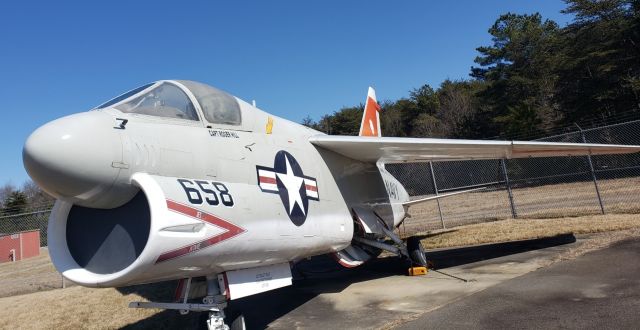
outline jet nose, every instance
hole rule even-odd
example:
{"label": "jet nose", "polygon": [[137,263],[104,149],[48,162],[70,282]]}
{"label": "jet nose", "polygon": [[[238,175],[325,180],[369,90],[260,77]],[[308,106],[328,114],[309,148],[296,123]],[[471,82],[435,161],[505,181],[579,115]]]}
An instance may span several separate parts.
{"label": "jet nose", "polygon": [[114,183],[118,176],[122,159],[122,144],[120,136],[120,130],[114,128],[115,119],[110,114],[99,111],[91,111],[61,118],[48,123],[40,127],[29,136],[23,148],[23,162],[26,170],[32,179],[47,192],[57,198],[88,207],[101,207],[101,193],[108,190]]}

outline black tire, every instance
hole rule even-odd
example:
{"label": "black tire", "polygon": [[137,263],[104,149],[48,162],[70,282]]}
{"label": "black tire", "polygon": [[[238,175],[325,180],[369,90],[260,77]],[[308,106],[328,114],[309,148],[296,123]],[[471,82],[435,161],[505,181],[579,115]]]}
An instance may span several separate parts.
{"label": "black tire", "polygon": [[245,330],[247,329],[245,320],[243,315],[241,314],[240,314],[230,323],[228,323],[229,327],[230,330]]}
{"label": "black tire", "polygon": [[429,266],[427,262],[424,249],[418,237],[409,237],[407,240],[407,246],[410,258],[413,264],[425,267]]}
{"label": "black tire", "polygon": [[244,317],[239,309],[229,304],[225,309],[225,323],[229,326],[230,330],[242,330],[246,329],[246,323]]}

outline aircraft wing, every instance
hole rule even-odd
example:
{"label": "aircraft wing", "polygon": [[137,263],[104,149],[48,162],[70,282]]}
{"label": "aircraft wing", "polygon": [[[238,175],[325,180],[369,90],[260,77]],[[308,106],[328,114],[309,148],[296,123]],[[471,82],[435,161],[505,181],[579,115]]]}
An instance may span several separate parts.
{"label": "aircraft wing", "polygon": [[617,154],[640,152],[640,146],[632,145],[618,145],[519,141],[468,140],[456,139],[415,138],[317,135],[310,137],[309,142],[318,147],[330,150],[356,160],[364,162],[375,162],[379,160],[386,163],[409,162],[455,160],[463,160],[542,157]]}

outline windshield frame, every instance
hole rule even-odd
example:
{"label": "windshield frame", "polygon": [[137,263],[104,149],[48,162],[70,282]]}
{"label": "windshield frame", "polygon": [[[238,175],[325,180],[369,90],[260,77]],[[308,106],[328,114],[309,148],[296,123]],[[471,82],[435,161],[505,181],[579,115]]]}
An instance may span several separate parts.
{"label": "windshield frame", "polygon": [[[135,88],[120,95],[102,104],[105,104],[119,97],[144,86],[148,86],[147,87],[134,94],[115,103],[111,104],[106,107],[100,108],[97,107],[91,110],[97,110],[99,111],[111,109],[123,114],[123,115],[136,116],[143,116],[146,118],[155,119],[165,121],[171,121],[175,122],[195,124],[204,126],[207,122],[204,118],[200,104],[191,91],[182,84],[174,80],[161,80]],[[128,102],[142,95],[151,91],[163,83],[167,83],[173,85],[182,91],[187,97],[194,107],[198,120],[194,120],[178,118],[164,117],[145,114],[125,112],[118,109],[117,106]]]}
{"label": "windshield frame", "polygon": [[168,81],[163,81],[147,92],[140,93],[128,101],[113,106],[115,109],[128,114],[143,115],[173,119],[196,121],[200,121],[200,117],[193,101],[185,91],[179,86]]}
{"label": "windshield frame", "polygon": [[[245,120],[246,112],[242,104],[243,101],[232,95],[224,91],[217,88],[198,81],[180,80],[172,80],[173,83],[183,87],[184,91],[191,97],[199,113],[201,120],[205,124],[207,128],[215,128],[227,130],[242,131],[253,131],[250,125],[250,121]],[[206,115],[202,105],[199,101],[194,92],[190,89],[189,85],[183,83],[183,82],[200,84],[213,89],[230,97],[238,105],[238,114],[240,118],[239,124],[221,123],[222,122],[209,121]]]}
{"label": "windshield frame", "polygon": [[[112,98],[107,101],[100,104],[91,110],[102,110],[112,108],[123,103],[144,92],[148,92],[153,88],[158,85],[159,82],[153,82],[151,83],[145,84],[122,93],[117,96]],[[130,95],[124,98],[120,99],[119,98],[132,92],[137,90],[137,92]]]}

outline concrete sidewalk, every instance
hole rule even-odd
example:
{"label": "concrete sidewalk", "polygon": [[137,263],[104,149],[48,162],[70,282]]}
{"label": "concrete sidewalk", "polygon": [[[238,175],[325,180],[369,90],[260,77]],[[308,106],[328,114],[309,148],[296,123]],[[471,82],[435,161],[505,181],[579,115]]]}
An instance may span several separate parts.
{"label": "concrete sidewalk", "polygon": [[640,323],[640,239],[636,238],[616,243],[610,247],[583,255],[574,260],[565,261],[502,283],[442,307],[432,312],[424,314],[418,319],[403,325],[398,329],[503,329],[507,328],[534,329],[568,328],[573,329],[639,329]]}
{"label": "concrete sidewalk", "polygon": [[[297,267],[305,278],[295,281],[293,286],[231,302],[231,306],[242,310],[250,328],[266,328],[281,329],[304,328],[308,329],[385,328],[397,326],[419,317],[425,313],[439,308],[501,283],[535,270],[550,263],[561,254],[581,244],[580,239],[577,244],[572,234],[559,237],[445,250],[428,253],[428,259],[433,260],[441,271],[468,280],[467,282],[432,271],[426,276],[406,277],[407,265],[397,258],[384,258],[373,261],[361,268],[349,270],[337,270],[332,260],[316,259]],[[423,326],[416,322],[417,327]]]}

